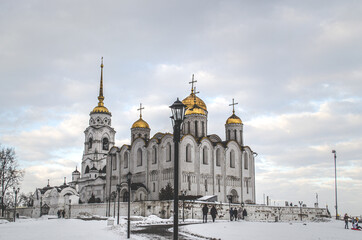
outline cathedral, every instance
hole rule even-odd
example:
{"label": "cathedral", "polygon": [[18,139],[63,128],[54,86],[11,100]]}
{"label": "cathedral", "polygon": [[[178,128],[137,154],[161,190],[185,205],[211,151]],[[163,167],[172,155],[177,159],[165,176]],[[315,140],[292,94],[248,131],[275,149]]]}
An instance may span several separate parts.
{"label": "cathedral", "polygon": [[[131,195],[131,201],[159,200],[160,190],[168,184],[173,185],[174,173],[174,143],[172,134],[157,132],[152,137],[150,126],[142,116],[142,104],[139,109],[140,113],[139,119],[132,124],[130,130],[130,137],[131,141],[129,145],[115,146],[115,136],[116,132],[111,125],[112,113],[104,106],[103,85],[103,60],[102,63],[98,104],[90,113],[89,125],[84,132],[85,137],[83,157],[80,172],[76,169],[73,173],[71,185],[78,191],[81,202],[105,202],[114,201],[117,194],[117,184],[120,189],[120,201],[128,201],[127,173],[132,173]],[[230,200],[234,203],[255,203],[255,154],[249,146],[244,145],[243,130],[243,121],[235,114],[234,101],[232,115],[225,120],[225,140],[215,134],[208,133],[208,111],[205,102],[197,96],[193,86],[196,81],[192,78],[191,93],[181,101],[186,107],[185,117],[182,127],[181,139],[179,147],[179,177],[179,193],[184,192],[189,197],[214,196],[218,201],[226,202]]]}

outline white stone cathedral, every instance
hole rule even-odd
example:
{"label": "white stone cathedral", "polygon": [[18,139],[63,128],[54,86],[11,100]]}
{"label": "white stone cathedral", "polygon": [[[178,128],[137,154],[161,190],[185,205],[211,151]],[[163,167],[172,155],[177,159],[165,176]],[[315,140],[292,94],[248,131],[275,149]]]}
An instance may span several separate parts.
{"label": "white stone cathedral", "polygon": [[[152,136],[150,126],[142,117],[142,105],[140,109],[140,118],[134,122],[131,128],[131,145],[114,146],[116,132],[111,126],[111,114],[104,105],[103,86],[103,61],[101,67],[101,74],[99,100],[98,104],[90,114],[89,125],[84,132],[85,138],[83,158],[80,172],[77,170],[73,172],[71,185],[75,186],[78,191],[82,202],[89,202],[90,198],[98,202],[107,202],[117,190],[117,184],[121,186],[120,194],[122,202],[128,199],[127,173],[132,173],[131,196],[132,201],[159,200],[159,191],[169,183],[173,185],[174,147],[173,134],[158,132]],[[192,80],[191,94],[182,101],[186,106],[185,119],[183,124],[182,135],[180,143],[179,164],[179,191],[186,191],[186,195],[190,197],[203,196],[217,196],[217,201],[228,202],[227,195],[232,196],[232,202],[255,203],[255,154],[250,147],[244,145],[243,134],[243,124],[240,118],[234,114],[234,102],[232,115],[226,120],[225,129],[226,138],[224,142],[217,134],[208,134],[208,114],[207,107],[203,100],[198,97],[194,91],[193,85],[196,81]]]}

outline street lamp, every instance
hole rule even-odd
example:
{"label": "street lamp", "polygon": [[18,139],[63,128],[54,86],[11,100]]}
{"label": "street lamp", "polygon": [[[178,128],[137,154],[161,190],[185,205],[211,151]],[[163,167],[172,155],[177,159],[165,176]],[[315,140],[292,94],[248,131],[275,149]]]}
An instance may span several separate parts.
{"label": "street lamp", "polygon": [[114,217],[115,219],[115,206],[117,194],[116,192],[112,192],[111,196],[113,200],[114,204],[113,218]]}
{"label": "street lamp", "polygon": [[303,201],[299,201],[300,208],[300,212],[301,220],[302,222],[302,207]]}
{"label": "street lamp", "polygon": [[182,219],[183,217],[183,223],[184,221],[184,215],[185,201],[185,197],[187,190],[181,190],[181,193],[183,197],[183,214]]}
{"label": "street lamp", "polygon": [[117,209],[118,207],[117,214],[117,226],[119,223],[119,216],[120,202],[120,194],[121,186],[122,185],[118,184],[115,186],[117,187],[118,199],[118,203],[117,207],[118,205]]}
{"label": "street lamp", "polygon": [[127,228],[127,238],[130,238],[130,206],[131,190],[131,182],[132,174],[130,171],[127,175],[128,191],[128,211]]}
{"label": "street lamp", "polygon": [[232,195],[227,195],[227,198],[229,202],[229,207],[230,219],[231,221],[232,214],[230,210],[231,210],[231,209]]}
{"label": "street lamp", "polygon": [[181,126],[183,122],[185,114],[185,110],[186,106],[177,98],[177,100],[170,106],[172,114],[171,118],[173,127],[173,131],[174,151],[174,218],[173,235],[173,239],[176,240],[178,239],[178,193],[179,195],[178,188],[179,190],[178,181],[178,175],[179,177],[178,170],[179,166],[178,162],[180,135],[181,130]]}
{"label": "street lamp", "polygon": [[17,189],[14,187],[13,186],[13,190],[15,194],[14,201],[14,223],[16,219],[16,213],[17,199],[17,193],[19,193],[20,189],[21,188],[17,188]]}
{"label": "street lamp", "polygon": [[336,165],[336,151],[334,150],[332,150],[332,152],[334,155],[334,159],[335,175],[335,203],[336,215],[336,219],[339,219],[338,211],[337,198],[337,180]]}
{"label": "street lamp", "polygon": [[69,199],[69,219],[71,219],[71,199]]}

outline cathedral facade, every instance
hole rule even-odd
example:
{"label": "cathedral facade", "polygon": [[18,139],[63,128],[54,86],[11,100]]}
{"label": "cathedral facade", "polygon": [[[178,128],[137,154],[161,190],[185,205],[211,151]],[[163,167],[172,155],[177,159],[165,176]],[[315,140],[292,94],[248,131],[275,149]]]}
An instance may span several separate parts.
{"label": "cathedral facade", "polygon": [[[142,105],[140,109],[140,118],[131,125],[130,133],[131,141],[129,145],[115,146],[115,131],[111,126],[111,114],[103,104],[103,62],[101,68],[101,80],[98,106],[94,108],[90,115],[89,125],[84,132],[85,136],[84,149],[81,171],[74,171],[72,177],[72,185],[76,187],[82,202],[88,202],[91,198],[99,202],[108,202],[114,200],[117,193],[117,184],[120,188],[120,201],[128,201],[128,195],[127,174],[132,172],[131,201],[159,200],[159,191],[168,184],[173,185],[174,173],[174,143],[172,134],[158,132],[151,136],[151,127],[142,117]],[[179,193],[186,192],[186,196],[216,196],[219,202],[228,202],[228,195],[230,195],[233,203],[255,203],[255,152],[249,147],[244,144],[243,133],[243,124],[240,118],[235,114],[234,105],[232,115],[225,121],[225,141],[215,134],[208,133],[208,112],[207,107],[203,100],[196,95],[193,85],[196,81],[192,80],[191,93],[182,101],[186,106],[185,119],[183,124],[179,149],[179,180]]]}

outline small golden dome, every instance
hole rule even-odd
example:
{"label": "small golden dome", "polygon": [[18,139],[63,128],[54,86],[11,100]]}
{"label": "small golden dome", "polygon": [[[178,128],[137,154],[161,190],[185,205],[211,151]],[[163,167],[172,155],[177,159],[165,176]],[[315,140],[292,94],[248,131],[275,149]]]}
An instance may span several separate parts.
{"label": "small golden dome", "polygon": [[242,122],[240,118],[234,114],[233,114],[227,119],[226,124],[242,124]]}
{"label": "small golden dome", "polygon": [[[207,109],[206,105],[203,100],[198,97],[192,92],[189,96],[182,100],[182,103],[185,104],[187,109],[193,108],[194,104],[198,105],[202,110],[207,111]],[[196,97],[196,102],[195,100]],[[203,114],[205,114],[204,112]]]}
{"label": "small golden dome", "polygon": [[145,121],[140,117],[140,119],[135,122],[132,126],[132,128],[148,128],[148,129],[150,128],[147,122]]}
{"label": "small golden dome", "polygon": [[92,113],[109,113],[109,110],[104,106],[97,106],[93,109]]}

